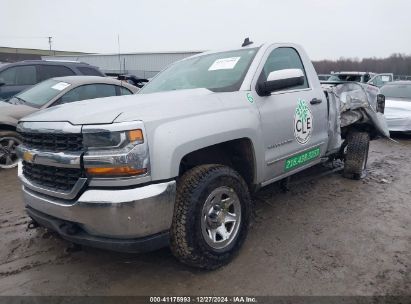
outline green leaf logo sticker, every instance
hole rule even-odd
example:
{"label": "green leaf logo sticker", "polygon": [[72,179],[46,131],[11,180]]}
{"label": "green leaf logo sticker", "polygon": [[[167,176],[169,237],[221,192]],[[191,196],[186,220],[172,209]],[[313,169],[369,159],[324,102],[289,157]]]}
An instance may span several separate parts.
{"label": "green leaf logo sticker", "polygon": [[251,93],[247,93],[246,95],[247,99],[250,103],[253,103],[254,101],[253,97]]}
{"label": "green leaf logo sticker", "polygon": [[311,136],[313,125],[313,117],[310,109],[308,105],[305,100],[299,98],[295,112],[294,119],[294,134],[297,142],[303,145],[307,143]]}
{"label": "green leaf logo sticker", "polygon": [[309,110],[307,106],[307,105],[304,100],[299,100],[298,103],[296,111],[296,115],[297,115],[301,118],[302,122],[305,122],[307,119],[308,114]]}

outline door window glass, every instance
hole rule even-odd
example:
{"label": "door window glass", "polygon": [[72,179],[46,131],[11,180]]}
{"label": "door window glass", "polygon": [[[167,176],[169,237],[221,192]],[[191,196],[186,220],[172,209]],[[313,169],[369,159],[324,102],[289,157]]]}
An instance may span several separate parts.
{"label": "door window glass", "polygon": [[129,95],[133,94],[130,90],[124,87],[120,87],[120,95]]}
{"label": "door window glass", "polygon": [[55,77],[57,77],[75,75],[75,73],[70,69],[64,66],[52,65],[41,65],[40,68],[40,81],[41,81]]}
{"label": "door window glass", "polygon": [[9,68],[1,73],[0,76],[0,81],[6,84],[7,85],[32,85],[36,83],[36,67],[33,65],[29,65],[25,66],[18,66]]}
{"label": "door window glass", "polygon": [[88,67],[80,67],[76,68],[84,75],[95,76],[103,76],[101,72],[100,72],[94,68]]}
{"label": "door window glass", "polygon": [[308,84],[305,70],[300,57],[296,50],[292,48],[281,47],[273,50],[267,59],[260,77],[260,80],[265,81],[271,72],[286,69],[299,69],[303,71],[304,75],[304,82],[302,85],[293,87],[285,90],[291,90],[308,88]]}
{"label": "door window glass", "polygon": [[391,81],[391,79],[390,75],[377,75],[379,76],[375,76],[371,83],[372,84],[379,87],[383,86],[386,83]]}
{"label": "door window glass", "polygon": [[383,84],[382,77],[380,76],[376,76],[371,82],[373,85],[378,86],[382,86]]}

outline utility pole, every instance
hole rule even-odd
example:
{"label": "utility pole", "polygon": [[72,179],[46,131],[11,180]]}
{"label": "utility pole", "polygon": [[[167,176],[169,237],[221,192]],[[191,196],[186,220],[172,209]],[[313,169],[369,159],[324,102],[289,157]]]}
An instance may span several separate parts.
{"label": "utility pole", "polygon": [[52,55],[52,36],[48,36],[48,40],[49,46],[50,55]]}
{"label": "utility pole", "polygon": [[119,72],[121,75],[121,59],[120,44],[120,38],[119,33],[117,38],[118,48],[118,54],[119,66],[119,70],[120,68]]}

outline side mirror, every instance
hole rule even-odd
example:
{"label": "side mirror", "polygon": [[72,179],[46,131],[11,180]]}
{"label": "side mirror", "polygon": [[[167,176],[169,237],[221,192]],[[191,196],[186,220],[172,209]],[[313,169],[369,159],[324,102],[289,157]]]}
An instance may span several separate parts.
{"label": "side mirror", "polygon": [[378,94],[377,96],[377,100],[376,111],[381,113],[384,114],[385,108],[385,96],[382,94]]}
{"label": "side mirror", "polygon": [[305,84],[304,83],[304,79],[305,75],[301,69],[284,69],[282,70],[274,71],[269,74],[266,81],[262,82],[258,87],[259,93],[262,95],[268,95],[272,92],[301,85]]}
{"label": "side mirror", "polygon": [[0,86],[6,85],[5,84],[4,79],[0,78]]}

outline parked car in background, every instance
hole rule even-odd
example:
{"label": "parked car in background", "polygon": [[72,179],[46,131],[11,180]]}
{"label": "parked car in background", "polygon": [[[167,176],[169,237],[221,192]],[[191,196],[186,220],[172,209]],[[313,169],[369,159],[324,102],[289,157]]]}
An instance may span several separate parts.
{"label": "parked car in background", "polygon": [[387,84],[383,86],[380,90],[381,94],[385,95],[385,115],[389,130],[392,132],[404,132],[411,133],[411,81],[396,81]]}
{"label": "parked car in background", "polygon": [[387,83],[392,82],[394,79],[394,74],[392,73],[385,73],[383,74],[378,74],[371,78],[368,82],[368,84],[371,84],[378,87],[381,87]]}
{"label": "parked car in background", "polygon": [[9,98],[22,91],[40,82],[53,77],[69,76],[74,75],[105,76],[97,67],[84,63],[72,61],[59,61],[37,60],[32,60],[28,61],[23,61],[15,63],[4,64],[0,65],[0,100]]}
{"label": "parked car in background", "polygon": [[331,74],[318,74],[318,79],[321,81],[327,81],[331,76]]}
{"label": "parked car in background", "polygon": [[370,79],[376,75],[375,73],[361,72],[333,72],[327,81],[332,81],[339,82],[343,81],[356,82],[367,83]]}
{"label": "parked car in background", "polygon": [[150,81],[149,80],[145,78],[141,78],[134,75],[124,74],[120,74],[122,75],[118,75],[117,78],[118,80],[122,80],[126,81],[131,84],[139,88],[141,88],[146,84]]}
{"label": "parked car in background", "polygon": [[138,92],[138,88],[125,82],[106,77],[90,76],[68,76],[66,77],[59,77],[46,80],[33,87],[28,89],[5,101],[0,101],[0,168],[10,168],[17,165],[16,147],[20,144],[21,139],[15,131],[19,119],[29,114],[49,107],[82,100],[102,97],[128,95]]}
{"label": "parked car in background", "polygon": [[[367,72],[332,72],[328,79],[326,79],[326,82],[354,82],[367,83],[379,87],[383,86],[386,83],[393,81],[394,77],[393,73],[385,73],[379,74]],[[319,80],[322,81],[322,79]]]}

